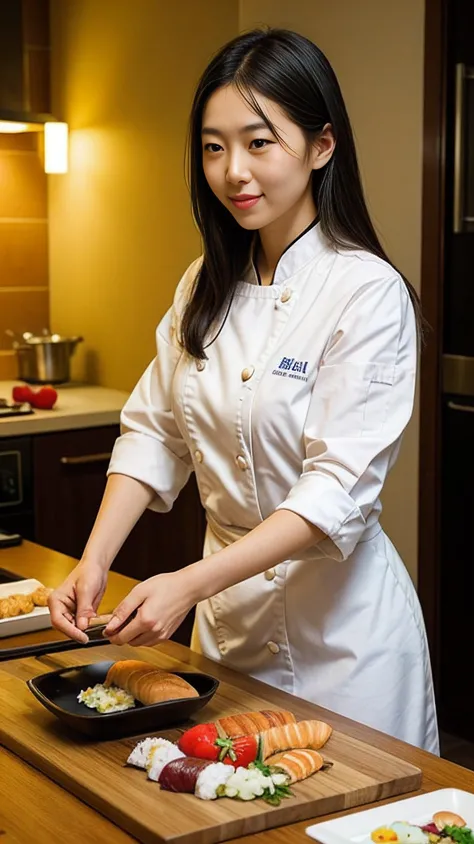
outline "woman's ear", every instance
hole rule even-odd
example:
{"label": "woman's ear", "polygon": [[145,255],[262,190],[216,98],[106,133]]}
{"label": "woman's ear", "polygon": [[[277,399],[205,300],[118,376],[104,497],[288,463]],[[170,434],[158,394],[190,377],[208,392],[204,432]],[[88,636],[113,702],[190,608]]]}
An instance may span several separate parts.
{"label": "woman's ear", "polygon": [[332,156],[335,148],[336,143],[331,124],[327,123],[323,128],[317,138],[312,144],[312,165],[313,169],[320,169],[325,166]]}

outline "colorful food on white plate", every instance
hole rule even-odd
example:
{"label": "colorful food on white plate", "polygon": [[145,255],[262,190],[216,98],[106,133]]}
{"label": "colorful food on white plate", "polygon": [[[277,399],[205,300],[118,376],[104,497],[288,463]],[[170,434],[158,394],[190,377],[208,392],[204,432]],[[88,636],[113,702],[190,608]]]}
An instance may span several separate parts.
{"label": "colorful food on white plate", "polygon": [[397,821],[389,825],[373,830],[370,837],[374,844],[385,844],[389,841],[393,844],[474,844],[474,836],[471,829],[467,827],[465,819],[452,811],[437,811],[429,822],[419,825],[410,823],[406,821]]}
{"label": "colorful food on white plate", "polygon": [[[127,764],[146,770],[149,778],[157,781],[164,790],[192,794],[203,799],[226,797],[247,801],[260,797],[272,805],[279,805],[282,798],[292,796],[289,786],[331,766],[314,747],[321,748],[332,734],[332,728],[324,722],[308,721],[296,722],[292,713],[266,711],[262,713],[249,713],[250,719],[243,715],[240,724],[262,724],[262,715],[268,724],[285,717],[287,723],[248,735],[225,736],[221,722],[226,722],[231,729],[240,729],[228,719],[222,719],[214,723],[197,725],[184,733],[176,744],[160,737],[141,739],[129,755]],[[262,754],[269,752],[264,759]]]}
{"label": "colorful food on white plate", "polygon": [[109,668],[104,683],[93,686],[81,691],[77,697],[78,701],[90,708],[95,708],[100,714],[108,714],[128,709],[136,706],[137,701],[144,705],[151,705],[159,702],[176,700],[185,698],[198,697],[198,691],[185,680],[178,675],[164,671],[149,663],[137,660],[123,660],[115,663]]}

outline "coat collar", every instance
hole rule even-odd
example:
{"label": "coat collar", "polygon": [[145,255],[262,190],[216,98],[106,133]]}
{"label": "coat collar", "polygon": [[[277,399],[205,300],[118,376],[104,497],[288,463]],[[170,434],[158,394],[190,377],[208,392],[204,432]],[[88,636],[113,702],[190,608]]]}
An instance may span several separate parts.
{"label": "coat collar", "polygon": [[[318,218],[285,249],[279,260],[275,271],[272,286],[279,286],[283,284],[307,264],[332,248],[321,230],[321,225]],[[245,277],[246,282],[255,285],[260,285],[257,269],[252,259]]]}

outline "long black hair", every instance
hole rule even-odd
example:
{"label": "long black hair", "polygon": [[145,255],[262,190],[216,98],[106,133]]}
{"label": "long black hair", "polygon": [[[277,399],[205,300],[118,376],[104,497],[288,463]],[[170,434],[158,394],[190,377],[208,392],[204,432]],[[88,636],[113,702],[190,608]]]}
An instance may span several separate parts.
{"label": "long black hair", "polygon": [[[309,143],[314,142],[327,123],[331,124],[336,143],[332,157],[323,168],[312,172],[312,191],[322,231],[334,248],[361,248],[389,262],[372,224],[364,197],[352,130],[337,78],[327,58],[315,44],[301,35],[288,30],[265,28],[239,35],[223,47],[211,61],[198,83],[191,111],[188,145],[188,172],[193,214],[203,240],[203,262],[184,312],[181,329],[181,342],[191,356],[205,359],[205,343],[210,329],[226,317],[236,286],[248,265],[254,233],[241,227],[213,193],[204,175],[201,130],[204,109],[211,95],[219,88],[232,84],[278,139],[278,132],[260,106],[254,94],[259,94],[275,102],[304,133]],[[421,327],[421,311],[418,296],[411,284],[402,275],[414,306],[417,322]]]}

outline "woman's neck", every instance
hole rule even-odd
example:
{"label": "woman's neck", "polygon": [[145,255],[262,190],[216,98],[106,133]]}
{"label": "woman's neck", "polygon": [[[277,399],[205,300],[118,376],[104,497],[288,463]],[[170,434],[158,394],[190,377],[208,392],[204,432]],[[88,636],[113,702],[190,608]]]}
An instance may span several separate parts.
{"label": "woman's neck", "polygon": [[311,201],[306,203],[298,209],[292,208],[290,212],[259,231],[259,244],[257,248],[257,266],[262,285],[271,285],[279,259],[288,246],[315,220],[317,213],[314,202],[311,196]]}

